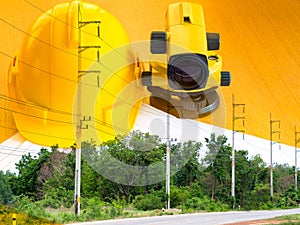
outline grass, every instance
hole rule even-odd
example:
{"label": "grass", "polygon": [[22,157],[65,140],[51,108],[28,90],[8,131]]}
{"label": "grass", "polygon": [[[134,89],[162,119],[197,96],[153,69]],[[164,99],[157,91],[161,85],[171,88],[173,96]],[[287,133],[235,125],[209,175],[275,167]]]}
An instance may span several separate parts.
{"label": "grass", "polygon": [[[300,225],[300,214],[295,214],[291,215],[287,215],[279,217],[274,218],[278,220],[281,220],[285,221],[279,224],[284,225]],[[289,222],[286,222],[287,221]]]}
{"label": "grass", "polygon": [[[120,213],[111,210],[114,208],[103,206],[99,207],[101,208],[94,207],[88,210],[84,208],[79,218],[74,215],[74,210],[67,208],[61,207],[57,209],[49,208],[43,208],[43,212],[41,212],[36,208],[29,204],[31,206],[32,210],[26,213],[22,213],[10,208],[0,205],[0,225],[4,225],[13,224],[12,219],[13,213],[17,213],[17,224],[20,225],[34,224],[35,225],[57,225],[65,223],[75,222],[79,222],[97,220],[111,219],[122,218],[132,218],[154,216],[181,214],[181,210],[177,210],[173,209],[162,213],[162,210],[157,210],[141,211],[137,210],[132,206],[128,206],[123,208]],[[280,224],[287,225],[300,225],[300,214],[295,214],[274,218],[277,220],[283,220]],[[98,211],[98,214],[93,214]],[[48,219],[42,219],[41,217],[46,218]],[[31,215],[35,214],[36,216]]]}
{"label": "grass", "polygon": [[14,210],[4,206],[0,206],[0,225],[6,225],[13,224],[13,214],[16,214],[16,221],[18,225],[60,225],[57,223],[49,222],[49,221],[45,219],[41,219],[33,216],[22,213],[20,213]]}

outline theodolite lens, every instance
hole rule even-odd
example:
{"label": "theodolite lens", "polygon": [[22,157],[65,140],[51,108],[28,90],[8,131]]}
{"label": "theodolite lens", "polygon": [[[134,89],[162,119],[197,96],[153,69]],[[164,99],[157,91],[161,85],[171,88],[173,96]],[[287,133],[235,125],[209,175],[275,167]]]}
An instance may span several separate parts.
{"label": "theodolite lens", "polygon": [[181,54],[179,55],[175,55],[170,58],[168,66],[168,74],[169,84],[171,88],[176,89],[191,90],[205,88],[208,77],[208,66],[206,56],[198,54]]}

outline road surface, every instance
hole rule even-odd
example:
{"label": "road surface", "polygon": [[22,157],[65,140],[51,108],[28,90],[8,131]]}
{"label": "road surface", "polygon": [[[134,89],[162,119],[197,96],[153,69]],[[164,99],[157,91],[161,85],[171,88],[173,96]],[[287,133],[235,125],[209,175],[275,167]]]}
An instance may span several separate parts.
{"label": "road surface", "polygon": [[300,214],[300,208],[298,209],[280,210],[252,211],[246,211],[224,212],[203,213],[191,214],[185,214],[169,216],[160,216],[141,218],[137,218],[123,219],[100,221],[96,222],[76,223],[76,225],[209,225],[228,224],[236,222],[247,221],[261,219],[266,219],[284,215],[293,214]]}

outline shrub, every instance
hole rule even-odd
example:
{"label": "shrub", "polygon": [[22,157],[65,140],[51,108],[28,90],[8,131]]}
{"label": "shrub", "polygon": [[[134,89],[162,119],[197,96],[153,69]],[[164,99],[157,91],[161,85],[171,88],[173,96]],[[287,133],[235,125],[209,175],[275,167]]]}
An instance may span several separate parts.
{"label": "shrub", "polygon": [[16,209],[29,215],[41,218],[48,218],[48,215],[45,210],[42,206],[42,204],[33,202],[33,200],[27,196],[21,196],[19,197],[18,197],[16,202],[15,205]]}
{"label": "shrub", "polygon": [[187,200],[186,204],[184,206],[185,211],[197,210],[210,211],[208,212],[215,211],[227,211],[229,206],[220,202],[216,202],[210,199],[206,196],[201,197],[203,198],[195,197],[190,198],[192,199]]}
{"label": "shrub", "polygon": [[136,208],[136,209],[141,210],[147,211],[146,210],[160,209],[162,208],[164,204],[163,205],[162,200],[160,196],[155,195],[155,192],[151,192],[151,193],[144,195],[139,195],[135,198],[133,203]]}
{"label": "shrub", "polygon": [[180,188],[175,186],[171,186],[171,190],[172,190],[170,198],[171,203],[171,207],[173,208],[184,205],[190,198],[190,188],[188,187],[182,187]]}
{"label": "shrub", "polygon": [[104,209],[105,209],[105,203],[100,200],[99,198],[95,197],[94,198],[86,199],[82,198],[82,218],[83,216],[85,220],[105,219],[109,219],[109,214],[106,213]]}

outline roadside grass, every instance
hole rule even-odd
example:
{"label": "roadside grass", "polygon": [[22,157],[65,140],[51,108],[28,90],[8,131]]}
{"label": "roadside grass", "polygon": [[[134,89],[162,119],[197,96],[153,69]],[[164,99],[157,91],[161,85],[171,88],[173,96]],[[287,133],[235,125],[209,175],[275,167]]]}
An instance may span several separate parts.
{"label": "roadside grass", "polygon": [[181,210],[165,210],[163,213],[162,210],[151,210],[145,211],[137,210],[132,207],[125,208],[118,213],[114,208],[108,207],[107,208],[103,207],[99,209],[83,209],[80,216],[78,218],[74,213],[74,209],[61,207],[56,209],[50,208],[44,208],[43,212],[40,212],[40,209],[33,207],[30,211],[26,210],[22,211],[18,211],[17,209],[12,209],[6,206],[0,206],[0,225],[4,225],[13,224],[13,214],[16,214],[17,222],[18,225],[56,225],[60,225],[66,223],[79,222],[83,222],[99,220],[117,219],[126,218],[131,218],[146,217],[168,215],[172,215],[181,213]]}
{"label": "roadside grass", "polygon": [[31,224],[38,225],[57,225],[66,223],[79,222],[93,221],[98,220],[104,220],[122,218],[147,217],[150,216],[171,215],[176,213],[166,211],[162,214],[162,210],[151,210],[147,211],[137,210],[131,205],[127,205],[126,207],[122,207],[116,204],[112,205],[103,205],[100,203],[95,202],[89,203],[89,207],[82,209],[79,217],[74,214],[74,207],[66,208],[62,206],[55,209],[50,207],[42,207],[40,204],[32,202],[25,198],[25,201],[21,201],[13,208],[7,207],[9,206],[0,205],[0,225],[6,225],[13,224],[13,215],[16,214],[16,220],[18,225],[27,225]]}
{"label": "roadside grass", "polygon": [[162,212],[162,210],[151,210],[145,211],[137,210],[132,208],[128,208],[123,210],[122,213],[116,215],[112,215],[111,210],[110,208],[103,208],[99,211],[86,210],[82,210],[80,215],[79,217],[75,216],[73,210],[63,208],[59,208],[61,209],[49,210],[47,208],[47,211],[52,220],[55,221],[62,223],[83,222],[87,222],[103,220],[116,219],[128,218],[149,217],[155,216],[172,215],[178,214],[182,213],[177,210],[174,211],[170,210],[171,211],[165,210],[167,211]]}
{"label": "roadside grass", "polygon": [[[279,224],[284,225],[300,225],[300,214],[293,214],[291,215],[287,215],[279,217],[274,218],[276,219],[285,221],[284,222]],[[286,222],[287,221],[289,222]]]}
{"label": "roadside grass", "polygon": [[[0,225],[4,225],[13,224],[12,219],[13,213],[17,213],[17,225],[27,225],[31,224],[38,225],[58,225],[66,223],[79,222],[114,219],[127,218],[147,217],[154,216],[172,215],[185,213],[189,213],[204,212],[200,210],[195,210],[191,211],[187,210],[171,209],[162,211],[160,209],[144,211],[135,209],[132,205],[127,205],[123,207],[116,205],[112,206],[95,204],[95,202],[91,203],[88,208],[82,209],[80,217],[74,216],[74,207],[68,208],[60,207],[56,209],[50,208],[43,208],[35,204],[28,204],[18,209],[12,209],[5,206],[0,206]],[[300,225],[300,214],[295,214],[274,218],[277,220],[283,220],[280,224],[287,225]]]}
{"label": "roadside grass", "polygon": [[16,224],[21,225],[61,225],[58,223],[56,223],[48,221],[49,220],[39,218],[34,216],[23,213],[18,212],[5,206],[1,206],[0,204],[0,225],[6,225],[13,224],[13,216],[15,213],[16,217]]}

